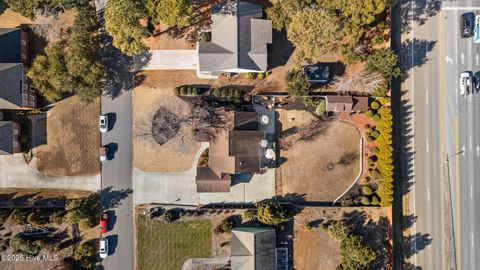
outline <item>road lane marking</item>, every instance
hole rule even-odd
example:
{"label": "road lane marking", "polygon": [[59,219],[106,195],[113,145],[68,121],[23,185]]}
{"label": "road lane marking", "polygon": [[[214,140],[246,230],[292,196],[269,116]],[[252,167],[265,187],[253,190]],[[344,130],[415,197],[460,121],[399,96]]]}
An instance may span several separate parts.
{"label": "road lane marking", "polygon": [[477,156],[478,158],[480,155],[480,147],[478,144],[476,148]]}
{"label": "road lane marking", "polygon": [[[463,145],[462,148],[461,152],[462,150],[462,155],[464,158],[465,154],[465,145]],[[457,170],[459,169],[457,168],[456,168]]]}
{"label": "road lane marking", "polygon": [[459,6],[457,7],[441,7],[441,10],[446,11],[467,11],[476,10],[480,10],[480,7],[471,7]]}
{"label": "road lane marking", "polygon": [[453,59],[451,58],[447,55],[444,59],[445,59],[445,61],[449,64],[453,64]]}
{"label": "road lane marking", "polygon": [[429,102],[429,94],[427,89],[426,94],[426,103],[428,106]]}
{"label": "road lane marking", "polygon": [[464,63],[464,55],[462,51],[461,58],[461,62],[463,66]]}
{"label": "road lane marking", "polygon": [[478,67],[479,63],[480,57],[477,53],[476,55],[476,64]]}
{"label": "road lane marking", "polygon": [[430,201],[430,188],[427,188],[427,199],[429,203]]}

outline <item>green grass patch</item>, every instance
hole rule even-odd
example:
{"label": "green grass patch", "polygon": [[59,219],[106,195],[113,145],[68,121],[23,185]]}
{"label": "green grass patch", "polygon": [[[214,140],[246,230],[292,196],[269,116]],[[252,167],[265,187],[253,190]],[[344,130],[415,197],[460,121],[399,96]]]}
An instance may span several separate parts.
{"label": "green grass patch", "polygon": [[185,221],[178,221],[171,223],[165,223],[160,221],[150,220],[140,216],[137,220],[137,264],[139,270],[176,270],[180,269],[185,261],[190,258],[211,258],[212,225],[211,221],[207,220]]}

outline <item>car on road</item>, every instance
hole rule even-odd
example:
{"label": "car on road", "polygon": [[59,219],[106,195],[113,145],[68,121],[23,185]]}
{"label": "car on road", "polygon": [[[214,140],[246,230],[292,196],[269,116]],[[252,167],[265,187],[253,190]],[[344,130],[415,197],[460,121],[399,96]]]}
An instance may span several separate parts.
{"label": "car on road", "polygon": [[475,18],[474,35],[474,43],[480,43],[480,15],[477,15]]}
{"label": "car on road", "polygon": [[472,91],[473,87],[473,79],[472,72],[466,71],[465,71],[460,74],[460,93],[461,95],[468,94]]}
{"label": "car on road", "polygon": [[105,259],[108,255],[108,238],[102,238],[100,239],[99,252],[100,258]]}
{"label": "car on road", "polygon": [[101,214],[100,219],[100,226],[101,234],[103,234],[107,233],[108,216],[107,212],[105,211],[104,210]]}
{"label": "car on road", "polygon": [[108,116],[106,115],[100,115],[99,118],[99,124],[100,132],[102,132],[103,133],[108,131]]}
{"label": "car on road", "polygon": [[306,75],[308,79],[308,81],[312,84],[325,84],[329,82],[330,78],[330,69],[328,65],[322,64],[318,64],[314,65],[310,65],[302,67],[302,73]]}
{"label": "car on road", "polygon": [[461,29],[461,34],[463,38],[466,38],[474,36],[473,35],[474,27],[475,15],[473,12],[469,12],[461,15],[461,19],[460,23]]}

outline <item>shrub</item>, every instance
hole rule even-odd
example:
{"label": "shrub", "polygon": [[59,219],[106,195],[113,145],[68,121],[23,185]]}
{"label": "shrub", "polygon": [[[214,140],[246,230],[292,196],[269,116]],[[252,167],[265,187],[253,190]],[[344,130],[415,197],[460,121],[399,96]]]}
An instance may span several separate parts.
{"label": "shrub", "polygon": [[192,87],[187,87],[187,95],[191,95],[192,93]]}
{"label": "shrub", "polygon": [[51,213],[49,217],[50,222],[55,224],[57,225],[61,225],[63,222],[63,218],[65,214],[65,212],[63,211],[55,211]]}
{"label": "shrub", "polygon": [[378,169],[373,169],[371,173],[372,176],[376,179],[380,179],[381,177],[381,175]]}
{"label": "shrub", "polygon": [[180,88],[179,87],[175,87],[174,90],[174,94],[178,96],[179,94],[180,96]]}
{"label": "shrub", "polygon": [[236,100],[240,100],[242,96],[242,92],[238,89],[235,89],[234,93],[234,97]]}
{"label": "shrub", "polygon": [[13,223],[21,225],[24,225],[28,223],[27,221],[28,217],[31,212],[31,210],[26,208],[17,208],[16,207],[10,216],[10,219]]}
{"label": "shrub", "polygon": [[256,218],[256,211],[254,210],[247,210],[246,212],[245,210],[244,217],[247,220],[255,220]]}
{"label": "shrub", "polygon": [[379,148],[377,147],[375,147],[371,149],[371,152],[375,154],[378,154],[379,152]]}
{"label": "shrub", "polygon": [[[352,199],[350,198],[345,198],[347,199],[343,199],[340,203],[342,207],[346,207],[354,205],[354,203]],[[323,225],[325,225],[324,223]]]}
{"label": "shrub", "polygon": [[213,93],[215,97],[220,97],[221,93],[221,89],[219,88],[215,88]]}
{"label": "shrub", "polygon": [[87,218],[83,219],[78,222],[79,227],[82,229],[86,229],[93,228],[95,225],[95,221],[91,219]]}
{"label": "shrub", "polygon": [[260,80],[262,80],[266,77],[265,73],[258,73],[257,78]]}
{"label": "shrub", "polygon": [[198,95],[198,88],[197,87],[193,87],[192,90],[192,95]]}
{"label": "shrub", "polygon": [[368,136],[367,139],[367,141],[371,142],[376,140],[375,139],[375,138],[371,136]]}
{"label": "shrub", "polygon": [[223,233],[230,233],[233,227],[233,223],[231,219],[232,218],[226,218],[219,224],[218,229]]}
{"label": "shrub", "polygon": [[371,118],[376,122],[378,122],[381,118],[382,117],[378,114],[376,114]]}
{"label": "shrub", "polygon": [[362,193],[365,195],[372,195],[373,191],[372,191],[371,187],[370,187],[366,185],[362,187]]}
{"label": "shrub", "polygon": [[24,237],[18,234],[10,238],[9,245],[14,251],[19,252],[24,252],[31,255],[36,255],[42,250],[45,245],[42,241],[38,240],[32,240]]}
{"label": "shrub", "polygon": [[316,106],[315,114],[319,116],[323,116],[325,114],[326,110],[326,101],[323,99],[321,99],[317,107]]}
{"label": "shrub", "polygon": [[372,96],[377,97],[385,97],[389,91],[389,87],[387,83],[382,83],[376,87],[371,93]]}
{"label": "shrub", "polygon": [[246,74],[246,78],[249,80],[253,80],[257,77],[257,73],[249,72]]}
{"label": "shrub", "polygon": [[223,97],[227,97],[228,96],[228,92],[229,92],[227,88],[223,88],[221,91],[221,96]]}
{"label": "shrub", "polygon": [[376,45],[380,45],[384,43],[385,41],[385,40],[382,35],[377,35],[372,38],[372,43]]}
{"label": "shrub", "polygon": [[302,96],[308,94],[310,87],[307,76],[300,71],[296,71],[294,70],[288,72],[285,79],[287,87],[287,91],[290,95],[295,96]]}
{"label": "shrub", "polygon": [[364,205],[370,205],[371,203],[370,198],[366,196],[362,196],[360,200],[360,202]]}
{"label": "shrub", "polygon": [[289,216],[286,210],[278,203],[268,202],[264,202],[266,203],[261,203],[257,204],[257,219],[261,222],[268,225],[278,225],[284,222],[291,220],[291,216]]}
{"label": "shrub", "polygon": [[375,205],[379,205],[380,204],[380,200],[378,196],[377,195],[373,195],[371,199],[371,204],[377,206]]}
{"label": "shrub", "polygon": [[180,86],[180,94],[182,95],[186,95],[187,94],[187,90],[186,87],[182,86],[181,88]]}
{"label": "shrub", "polygon": [[378,138],[380,134],[377,130],[373,130],[370,134],[370,136],[374,137],[376,140]]}
{"label": "shrub", "polygon": [[373,110],[369,109],[365,112],[365,116],[369,118],[372,118],[374,114]]}
{"label": "shrub", "polygon": [[312,228],[312,224],[309,222],[307,222],[304,227],[305,227],[306,230],[311,230]]}
{"label": "shrub", "polygon": [[371,108],[375,110],[377,110],[380,106],[379,102],[375,101],[372,101],[370,105]]}

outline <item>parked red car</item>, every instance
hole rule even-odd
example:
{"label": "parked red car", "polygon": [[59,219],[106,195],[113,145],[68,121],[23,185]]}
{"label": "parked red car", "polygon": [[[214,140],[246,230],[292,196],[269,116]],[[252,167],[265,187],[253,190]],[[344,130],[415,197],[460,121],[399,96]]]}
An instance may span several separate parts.
{"label": "parked red car", "polygon": [[107,232],[107,225],[108,215],[106,211],[102,212],[100,219],[100,225],[101,233],[103,234]]}

